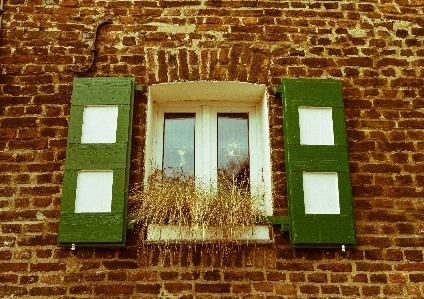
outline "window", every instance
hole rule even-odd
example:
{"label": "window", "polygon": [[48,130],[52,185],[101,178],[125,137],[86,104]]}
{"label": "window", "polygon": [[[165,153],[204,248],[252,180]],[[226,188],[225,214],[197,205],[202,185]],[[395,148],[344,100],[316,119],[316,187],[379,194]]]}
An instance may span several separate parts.
{"label": "window", "polygon": [[[266,86],[235,82],[186,82],[154,85],[150,87],[147,116],[146,155],[145,174],[147,178],[155,168],[168,168],[196,175],[198,187],[213,181],[219,188],[220,179],[237,178],[237,182],[255,198],[260,194],[260,199],[254,201],[268,215],[272,215],[270,148]],[[75,78],[72,95],[70,119],[58,235],[58,246],[125,246],[127,222],[127,206],[131,144],[132,112],[134,90],[141,90],[141,86],[135,85],[134,78]],[[348,154],[341,81],[321,80],[282,79],[280,87],[274,90],[282,93],[289,215],[269,217],[271,224],[282,224],[282,229],[290,232],[290,243],[292,247],[356,247],[356,237],[350,179]],[[148,225],[148,240],[156,240],[178,238],[181,234]],[[245,236],[250,239],[270,241],[268,226],[256,226]],[[216,235],[213,230],[204,233],[207,237]],[[243,185],[248,177],[249,185]],[[243,229],[239,236],[245,237]]]}
{"label": "window", "polygon": [[[145,176],[145,181],[154,169],[161,169],[168,175],[177,172],[195,175],[197,187],[211,186],[216,187],[221,180],[232,179],[240,186],[252,194],[260,194],[264,202],[256,203],[263,208],[267,215],[272,215],[270,152],[268,125],[268,110],[266,102],[265,86],[233,82],[189,82],[181,83],[158,84],[150,87],[149,95],[145,165],[146,169]],[[269,232],[266,230],[266,238],[269,239]]]}

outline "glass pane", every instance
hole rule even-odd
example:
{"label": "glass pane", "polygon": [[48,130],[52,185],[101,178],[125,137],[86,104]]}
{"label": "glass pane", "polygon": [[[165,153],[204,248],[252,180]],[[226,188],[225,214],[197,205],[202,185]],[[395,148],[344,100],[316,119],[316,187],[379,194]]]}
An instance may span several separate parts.
{"label": "glass pane", "polygon": [[249,160],[249,140],[248,117],[248,113],[218,113],[218,128],[217,132],[218,146],[217,145],[218,153],[218,182],[221,183],[225,180],[229,182],[235,182],[240,187],[249,188],[249,177],[250,173]]}
{"label": "glass pane", "polygon": [[195,113],[165,113],[164,117],[163,158],[163,170],[166,175],[185,174],[194,175],[195,139]]}

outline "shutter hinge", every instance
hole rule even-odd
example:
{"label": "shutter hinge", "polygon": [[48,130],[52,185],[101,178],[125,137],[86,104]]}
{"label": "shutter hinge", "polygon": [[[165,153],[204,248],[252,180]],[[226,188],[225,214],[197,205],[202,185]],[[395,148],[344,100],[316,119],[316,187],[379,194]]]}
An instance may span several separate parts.
{"label": "shutter hinge", "polygon": [[282,87],[280,86],[276,87],[274,87],[274,93],[282,93]]}
{"label": "shutter hinge", "polygon": [[289,218],[289,216],[269,216],[267,217],[269,224],[277,225],[281,225],[281,230],[284,231],[290,231]]}
{"label": "shutter hinge", "polygon": [[143,90],[143,85],[139,84],[135,84],[134,90],[138,90],[139,91]]}

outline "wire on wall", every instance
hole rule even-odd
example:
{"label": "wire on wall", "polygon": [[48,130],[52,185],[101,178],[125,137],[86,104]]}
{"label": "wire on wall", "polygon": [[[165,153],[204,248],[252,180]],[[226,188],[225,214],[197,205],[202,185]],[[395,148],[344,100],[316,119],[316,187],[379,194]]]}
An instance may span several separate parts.
{"label": "wire on wall", "polygon": [[91,50],[91,61],[88,67],[85,68],[80,70],[71,69],[73,73],[81,74],[86,72],[90,70],[93,66],[95,61],[95,57],[97,54],[96,45],[97,41],[97,37],[99,29],[102,25],[108,24],[112,24],[113,23],[111,19],[107,19],[103,21],[96,27],[94,35],[93,42]]}
{"label": "wire on wall", "polygon": [[1,0],[0,5],[0,28],[1,30],[2,17],[4,10],[4,0]]}

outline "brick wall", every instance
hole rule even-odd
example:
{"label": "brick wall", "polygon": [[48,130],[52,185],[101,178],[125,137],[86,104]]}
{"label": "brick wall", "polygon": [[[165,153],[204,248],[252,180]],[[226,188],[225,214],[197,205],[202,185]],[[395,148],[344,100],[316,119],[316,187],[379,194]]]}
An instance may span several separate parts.
{"label": "brick wall", "polygon": [[[181,1],[5,0],[0,37],[0,298],[217,298],[422,298],[424,277],[423,249],[424,245],[424,141],[424,49],[424,0],[317,1],[243,1],[217,0]],[[274,200],[275,214],[287,213],[282,124],[281,98],[271,92],[282,77],[337,79],[343,81],[343,86],[355,211],[359,247],[344,254],[339,250],[290,249],[287,235],[276,229],[275,244],[235,249],[224,263],[218,254],[183,247],[161,252],[156,247],[139,248],[137,231],[130,232],[125,249],[78,248],[74,253],[56,245],[70,100],[74,75],[70,70],[87,64],[95,26],[106,17],[113,19],[113,25],[102,26],[98,41],[99,52],[94,68],[83,76],[134,76],[146,89],[136,93],[131,184],[139,180],[143,157],[145,120],[144,113],[148,86],[160,82],[208,80],[227,80],[266,84],[269,88],[273,173],[277,194]]]}

